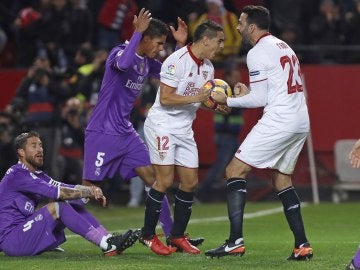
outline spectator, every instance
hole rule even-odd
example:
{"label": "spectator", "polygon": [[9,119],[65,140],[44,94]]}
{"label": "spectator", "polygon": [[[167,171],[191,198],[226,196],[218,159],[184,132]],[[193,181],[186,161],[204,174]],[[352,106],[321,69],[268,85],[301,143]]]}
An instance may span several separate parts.
{"label": "spectator", "polygon": [[[343,45],[345,38],[345,21],[340,11],[340,6],[336,4],[334,0],[321,0],[319,8],[320,14],[312,19],[310,25],[311,39],[313,44],[322,45]],[[318,62],[323,63],[338,63],[342,61],[343,57],[343,53],[334,53],[333,51],[321,49],[316,52],[313,59]]]}
{"label": "spectator", "polygon": [[58,162],[60,168],[59,171],[59,179],[69,184],[81,184],[82,175],[83,157],[84,131],[85,124],[82,120],[81,116],[82,109],[80,100],[74,97],[67,100],[62,112],[62,120],[59,151]]}
{"label": "spectator", "polygon": [[136,3],[132,0],[105,0],[101,8],[98,19],[98,31],[97,44],[100,48],[108,50],[112,49],[113,47],[126,40],[130,39],[133,31],[133,16],[137,14],[138,9]]}
{"label": "spectator", "polygon": [[238,33],[236,29],[238,24],[238,20],[237,15],[225,9],[224,5],[222,0],[207,0],[207,12],[202,15],[195,21],[189,22],[189,31],[192,37],[196,28],[199,24],[208,19],[215,22],[219,24],[223,27],[225,36],[224,48],[213,60],[214,64],[221,64],[220,62],[230,58],[238,55],[239,53],[241,42],[241,37]]}

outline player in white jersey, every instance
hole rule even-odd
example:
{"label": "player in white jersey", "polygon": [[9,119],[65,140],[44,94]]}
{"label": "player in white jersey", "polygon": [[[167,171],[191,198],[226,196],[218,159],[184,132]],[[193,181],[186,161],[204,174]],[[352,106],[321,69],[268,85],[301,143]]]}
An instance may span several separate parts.
{"label": "player in white jersey", "polygon": [[250,92],[244,84],[238,83],[234,90],[238,97],[227,98],[223,95],[218,94],[214,96],[215,100],[230,107],[252,108],[259,107],[264,107],[263,116],[253,128],[241,145],[226,169],[227,183],[227,200],[230,223],[230,236],[224,244],[205,253],[207,256],[216,257],[228,255],[243,255],[245,251],[242,226],[246,196],[246,178],[252,167],[261,168],[269,168],[274,170],[272,182],[279,198],[282,202],[286,218],[295,238],[295,246],[291,255],[288,259],[297,260],[310,259],[313,255],[311,247],[306,237],[300,209],[300,201],[292,185],[291,178],[298,156],[308,135],[309,127],[309,117],[301,79],[301,72],[298,60],[294,52],[285,42],[271,35],[268,31],[270,23],[270,15],[268,10],[261,6],[246,6],[242,11],[237,29],[245,41],[249,42],[254,47],[248,52],[247,59],[250,81]]}
{"label": "player in white jersey", "polygon": [[160,76],[161,82],[154,105],[149,112],[144,127],[145,136],[150,152],[151,161],[155,169],[156,181],[149,192],[146,203],[145,222],[142,231],[142,242],[151,248],[153,252],[162,255],[170,255],[174,250],[160,248],[164,245],[155,234],[155,228],[158,220],[161,203],[168,188],[172,186],[175,172],[175,167],[180,179],[180,184],[176,192],[174,208],[174,223],[168,243],[172,246],[191,254],[197,254],[201,251],[189,243],[188,238],[184,233],[190,218],[194,194],[198,179],[198,152],[193,133],[192,124],[198,108],[210,95],[209,91],[202,87],[206,81],[214,78],[214,68],[210,61],[224,45],[224,34],[221,26],[211,21],[206,21],[198,26],[195,32],[193,43],[176,51],[167,58],[162,65]]}

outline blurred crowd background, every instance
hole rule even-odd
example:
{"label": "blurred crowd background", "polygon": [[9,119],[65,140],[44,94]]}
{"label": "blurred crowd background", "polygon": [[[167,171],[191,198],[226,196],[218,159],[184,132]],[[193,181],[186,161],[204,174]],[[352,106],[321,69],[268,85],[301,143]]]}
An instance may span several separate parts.
{"label": "blurred crowd background", "polygon": [[[242,7],[250,4],[267,6],[270,10],[272,17],[271,33],[281,38],[293,47],[302,63],[327,64],[355,64],[360,62],[360,0],[187,0],[18,0],[1,0],[0,5],[0,68],[18,68],[27,69],[27,73],[17,88],[15,96],[0,114],[0,178],[17,159],[12,147],[13,138],[20,132],[34,129],[41,134],[45,149],[45,171],[55,178],[68,183],[80,183],[82,178],[82,160],[84,132],[89,114],[96,103],[104,70],[104,63],[111,48],[131,37],[133,16],[143,7],[149,9],[154,17],[176,26],[177,17],[181,17],[189,25],[189,43],[196,27],[202,20],[211,19],[223,25],[226,38],[224,51],[213,61],[217,69],[224,69],[244,64],[248,45],[242,44],[242,40],[236,29]],[[133,124],[140,127],[155,97],[156,87],[152,81],[148,81],[133,113]],[[174,51],[175,42],[169,35],[165,49],[159,57],[161,61]],[[115,178],[112,183],[120,183]]]}

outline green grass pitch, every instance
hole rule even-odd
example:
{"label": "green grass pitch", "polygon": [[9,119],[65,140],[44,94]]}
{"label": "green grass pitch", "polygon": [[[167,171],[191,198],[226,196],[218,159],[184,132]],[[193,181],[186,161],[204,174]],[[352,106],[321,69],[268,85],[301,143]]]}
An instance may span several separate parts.
{"label": "green grass pitch", "polygon": [[[83,269],[89,270],[126,269],[173,269],[266,269],[317,270],[321,269],[334,270],[344,269],[356,250],[360,241],[360,203],[345,203],[341,204],[323,203],[318,205],[308,204],[303,204],[302,212],[307,235],[314,249],[314,258],[310,261],[295,262],[286,260],[293,247],[293,238],[281,209],[280,203],[247,203],[246,208],[246,217],[244,223],[244,237],[247,250],[243,257],[235,257],[231,256],[212,259],[205,257],[204,252],[209,249],[219,245],[228,237],[229,227],[226,204],[194,204],[192,218],[187,230],[193,237],[202,236],[206,238],[205,242],[200,248],[202,253],[198,255],[192,255],[176,253],[166,257],[158,256],[139,243],[128,249],[121,255],[109,258],[103,257],[99,248],[69,231],[66,232],[68,241],[61,246],[65,249],[65,253],[48,252],[38,256],[19,258],[8,257],[0,253],[0,269],[60,269],[64,270]],[[142,226],[143,220],[143,207],[133,209],[117,206],[107,209],[90,205],[89,210],[111,231],[123,231],[129,228],[138,228]],[[160,234],[161,229],[157,229]]]}

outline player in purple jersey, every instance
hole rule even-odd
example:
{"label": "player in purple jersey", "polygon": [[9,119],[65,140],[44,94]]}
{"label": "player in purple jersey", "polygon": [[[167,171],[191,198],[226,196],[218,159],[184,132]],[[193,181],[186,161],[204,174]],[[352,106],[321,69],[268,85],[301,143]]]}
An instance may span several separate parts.
{"label": "player in purple jersey", "polygon": [[[139,95],[146,78],[151,77],[159,79],[161,64],[158,60],[154,59],[164,47],[168,30],[167,25],[161,21],[151,18],[151,13],[143,8],[135,18],[133,22],[135,29],[130,41],[120,45],[112,49],[106,62],[105,72],[97,103],[91,115],[85,135],[83,179],[83,185],[90,185],[99,183],[106,178],[112,178],[117,172],[125,179],[130,179],[138,175],[150,187],[155,181],[155,175],[150,161],[148,148],[135,130],[130,120],[130,114],[136,99]],[[167,198],[163,198],[160,222],[167,237],[173,225],[170,209]],[[170,28],[178,47],[183,47],[187,39],[187,25],[178,17],[178,29]],[[195,245],[200,244],[204,239],[193,239]]]}
{"label": "player in purple jersey", "polygon": [[[32,256],[54,249],[66,241],[64,229],[67,228],[100,247],[106,256],[112,256],[120,253],[135,242],[137,238],[133,231],[129,230],[123,234],[110,234],[84,207],[84,202],[90,198],[102,201],[105,206],[106,200],[100,187],[65,184],[54,180],[39,169],[43,164],[43,149],[39,134],[35,132],[21,133],[15,140],[15,146],[19,160],[17,164],[8,169],[0,184],[0,248],[7,256]],[[37,205],[45,198],[55,200],[36,210]]]}

